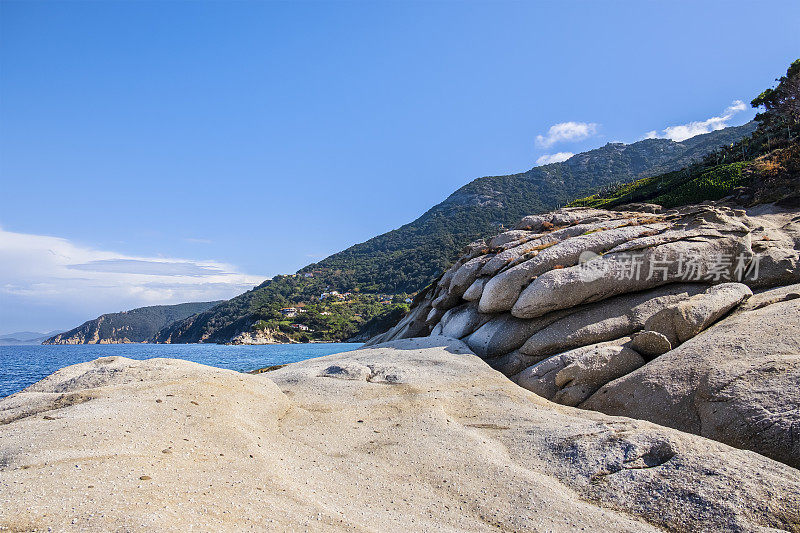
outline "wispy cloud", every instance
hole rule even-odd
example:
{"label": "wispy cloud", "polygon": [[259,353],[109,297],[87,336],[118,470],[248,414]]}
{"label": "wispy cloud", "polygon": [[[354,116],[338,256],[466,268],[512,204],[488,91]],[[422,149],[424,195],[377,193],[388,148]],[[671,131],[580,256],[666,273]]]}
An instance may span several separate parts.
{"label": "wispy cloud", "polygon": [[737,114],[747,109],[746,104],[740,100],[735,100],[724,111],[720,116],[714,116],[702,121],[695,121],[680,125],[666,127],[660,133],[655,130],[645,133],[645,139],[658,138],[667,138],[679,142],[698,135],[703,134],[722,129],[728,126],[728,122]]}
{"label": "wispy cloud", "polygon": [[569,121],[552,125],[548,130],[547,135],[538,135],[536,138],[536,145],[543,148],[548,148],[559,142],[572,142],[584,140],[597,134],[598,124],[594,123],[578,122]]}
{"label": "wispy cloud", "polygon": [[40,303],[45,302],[52,307],[81,305],[86,308],[96,308],[101,312],[110,312],[137,306],[230,298],[262,282],[265,277],[249,275],[241,272],[234,266],[216,261],[153,257],[137,257],[80,245],[59,237],[10,232],[0,229],[0,295],[13,296],[16,302]]}
{"label": "wispy cloud", "polygon": [[140,274],[160,276],[190,276],[195,277],[226,273],[214,266],[199,265],[193,262],[185,261],[157,261],[137,259],[103,259],[101,260],[94,260],[87,263],[66,265],[67,268],[92,272],[99,272],[125,274]]}
{"label": "wispy cloud", "polygon": [[559,152],[552,154],[545,154],[539,157],[536,161],[536,165],[544,165],[554,163],[562,162],[572,157],[575,154],[571,152]]}

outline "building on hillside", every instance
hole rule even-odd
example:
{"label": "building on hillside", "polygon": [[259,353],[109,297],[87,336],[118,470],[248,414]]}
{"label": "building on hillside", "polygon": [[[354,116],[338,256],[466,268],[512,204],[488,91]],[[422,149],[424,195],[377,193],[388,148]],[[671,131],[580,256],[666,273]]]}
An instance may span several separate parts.
{"label": "building on hillside", "polygon": [[301,331],[311,331],[309,327],[305,325],[295,323],[290,325],[292,328]]}
{"label": "building on hillside", "polygon": [[320,297],[318,298],[321,300],[328,298],[343,300],[347,297],[343,294],[342,294],[335,290],[331,290],[333,291],[325,292],[321,293]]}
{"label": "building on hillside", "polygon": [[294,307],[286,307],[288,308],[284,308],[280,309],[280,313],[285,317],[290,318],[295,317],[298,313],[298,309]]}

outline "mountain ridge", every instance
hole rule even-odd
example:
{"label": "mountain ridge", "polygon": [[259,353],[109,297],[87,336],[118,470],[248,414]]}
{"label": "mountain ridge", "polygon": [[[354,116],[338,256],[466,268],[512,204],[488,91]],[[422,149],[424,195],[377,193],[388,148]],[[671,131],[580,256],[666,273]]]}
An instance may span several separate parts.
{"label": "mountain ridge", "polygon": [[[580,197],[583,191],[593,191],[603,186],[682,168],[716,148],[737,141],[755,130],[756,126],[752,121],[746,124],[700,135],[678,142],[667,139],[647,139],[630,144],[614,143],[572,156],[567,161],[534,167],[522,173],[477,178],[463,186],[410,223],[357,244],[301,269],[300,274],[322,268],[331,270],[346,269],[353,259],[363,260],[375,254],[392,254],[397,251],[396,236],[411,241],[416,248],[425,247],[426,259],[434,261],[420,275],[410,279],[401,275],[390,275],[388,280],[374,288],[378,291],[413,292],[428,284],[455,259],[461,246],[496,229],[500,224],[511,225],[524,216],[558,207]],[[443,227],[454,210],[470,210],[460,215],[461,226],[445,232]],[[372,278],[387,278],[386,264],[369,273]],[[446,259],[436,250],[445,245],[450,251]],[[369,280],[364,278],[357,281],[368,284]],[[437,241],[433,246],[431,236]],[[386,263],[394,258],[386,257]]]}
{"label": "mountain ridge", "polygon": [[34,332],[28,331],[20,332],[16,332],[0,335],[0,345],[23,345],[40,344],[45,340],[62,332],[61,330],[55,330],[48,332]]}
{"label": "mountain ridge", "polygon": [[116,343],[138,343],[151,341],[154,335],[163,327],[173,322],[201,312],[220,303],[220,301],[212,302],[194,302],[171,305],[147,306],[121,312],[104,314],[77,327],[70,330],[50,337],[44,340],[41,344],[93,344]]}

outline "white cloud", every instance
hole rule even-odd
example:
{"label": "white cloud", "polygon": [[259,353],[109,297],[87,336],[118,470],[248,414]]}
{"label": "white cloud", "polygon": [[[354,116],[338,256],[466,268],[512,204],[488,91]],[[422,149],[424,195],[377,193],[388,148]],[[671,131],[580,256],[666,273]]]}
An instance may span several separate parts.
{"label": "white cloud", "polygon": [[545,154],[539,157],[536,161],[536,165],[543,165],[565,161],[570,158],[575,154],[571,152],[559,152],[554,154]]}
{"label": "white cloud", "polygon": [[644,138],[648,139],[655,138],[667,138],[679,142],[698,135],[707,133],[725,128],[734,115],[747,109],[746,104],[740,100],[735,100],[724,111],[720,116],[714,116],[702,121],[695,121],[685,124],[674,126],[669,126],[663,129],[660,134],[655,130],[646,133]]}
{"label": "white cloud", "polygon": [[544,148],[548,148],[559,142],[573,142],[583,140],[596,135],[598,124],[594,123],[576,122],[571,121],[552,125],[549,129],[546,136],[540,135],[536,136],[536,145]]}
{"label": "white cloud", "polygon": [[11,232],[0,229],[0,298],[12,298],[16,305],[37,305],[45,303],[51,308],[69,310],[78,308],[97,311],[95,315],[148,305],[228,299],[262,282],[266,277],[248,275],[240,272],[232,265],[210,260],[193,260],[174,258],[137,257],[78,245],[66,239],[55,237]]}
{"label": "white cloud", "polygon": [[727,106],[725,113],[729,113],[731,114],[743,111],[747,109],[746,105],[743,101],[739,100],[734,100],[731,106]]}

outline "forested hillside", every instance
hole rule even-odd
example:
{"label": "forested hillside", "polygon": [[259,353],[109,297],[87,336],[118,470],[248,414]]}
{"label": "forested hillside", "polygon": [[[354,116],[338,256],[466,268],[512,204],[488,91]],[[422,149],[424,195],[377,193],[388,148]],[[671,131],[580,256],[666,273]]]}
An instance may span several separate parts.
{"label": "forested hillside", "polygon": [[371,292],[413,292],[428,284],[453,261],[462,247],[476,238],[495,232],[500,226],[513,224],[525,215],[546,211],[564,205],[576,198],[605,186],[678,169],[702,158],[706,153],[739,140],[756,129],[752,122],[742,126],[730,128],[691,138],[679,143],[664,139],[650,139],[631,144],[608,144],[600,148],[574,156],[565,162],[536,167],[524,173],[480,178],[469,183],[411,223],[335,254],[317,263],[304,268],[301,272],[316,272],[338,286],[351,290],[355,287]]}
{"label": "forested hillside", "polygon": [[755,107],[763,107],[764,111],[755,116],[759,127],[749,135],[731,144],[721,146],[680,170],[642,178],[631,183],[613,184],[602,188],[593,195],[573,201],[570,205],[607,208],[634,202],[645,202],[672,207],[735,195],[738,202],[746,205],[787,200],[796,196],[800,182],[800,60],[796,60],[789,68],[786,75],[780,78],[776,87],[768,89],[750,103]]}

